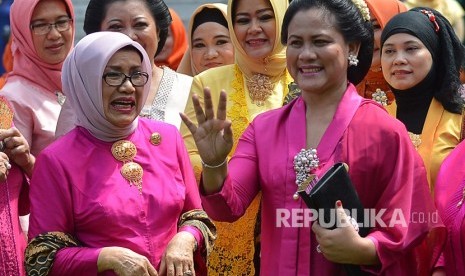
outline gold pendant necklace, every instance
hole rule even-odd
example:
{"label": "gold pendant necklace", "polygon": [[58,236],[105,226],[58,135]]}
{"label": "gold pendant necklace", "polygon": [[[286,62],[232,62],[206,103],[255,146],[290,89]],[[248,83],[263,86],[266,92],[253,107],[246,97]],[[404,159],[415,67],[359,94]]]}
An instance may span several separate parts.
{"label": "gold pendant necklace", "polygon": [[132,161],[136,155],[137,151],[136,147],[131,141],[125,140],[119,140],[112,145],[111,152],[115,159],[124,163],[120,171],[121,175],[127,180],[129,181],[130,186],[135,185],[138,189],[141,194],[142,192],[142,182],[143,170],[141,166],[137,163]]}
{"label": "gold pendant necklace", "polygon": [[259,106],[263,106],[267,98],[272,94],[273,90],[273,84],[268,76],[260,74],[255,74],[250,78],[246,77],[247,85],[249,91],[249,95],[253,103]]}

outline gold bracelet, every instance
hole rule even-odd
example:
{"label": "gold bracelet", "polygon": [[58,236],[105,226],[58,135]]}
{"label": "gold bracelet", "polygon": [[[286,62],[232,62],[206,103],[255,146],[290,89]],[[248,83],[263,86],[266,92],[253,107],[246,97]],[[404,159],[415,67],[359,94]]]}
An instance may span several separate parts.
{"label": "gold bracelet", "polygon": [[206,164],[201,158],[201,163],[203,167],[212,169],[221,167],[221,165],[222,167],[225,163],[226,165],[227,159],[226,157],[225,160],[221,163],[217,165],[214,165],[214,166]]}

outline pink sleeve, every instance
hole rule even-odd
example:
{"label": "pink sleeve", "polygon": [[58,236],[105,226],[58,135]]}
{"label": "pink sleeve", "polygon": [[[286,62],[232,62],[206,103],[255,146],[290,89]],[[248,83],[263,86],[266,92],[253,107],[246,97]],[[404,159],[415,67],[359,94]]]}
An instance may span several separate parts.
{"label": "pink sleeve", "polygon": [[[35,167],[33,176],[31,180],[30,190],[31,212],[30,219],[29,238],[31,239],[42,233],[53,231],[65,232],[75,237],[73,218],[74,217],[70,187],[60,164],[47,154],[42,154],[38,157]],[[78,276],[85,275],[97,275],[97,262],[100,248],[74,247],[68,247],[58,251],[53,264],[51,275],[74,275]]]}
{"label": "pink sleeve", "polygon": [[23,174],[23,182],[21,188],[19,199],[18,212],[21,217],[30,213],[30,205],[29,194],[30,180],[25,173],[21,173]]}
{"label": "pink sleeve", "polygon": [[177,153],[178,159],[180,163],[179,165],[184,179],[184,183],[186,188],[185,200],[184,202],[183,213],[195,209],[202,209],[198,186],[195,178],[192,166],[190,162],[189,156],[186,149],[183,141],[178,131],[176,134],[177,148]]}
{"label": "pink sleeve", "polygon": [[179,229],[178,233],[179,232],[183,231],[188,232],[193,235],[196,241],[197,245],[197,251],[198,251],[202,252],[204,247],[204,238],[200,230],[193,226],[187,225],[188,226],[183,226]]}
{"label": "pink sleeve", "polygon": [[435,269],[438,268],[444,268],[445,264],[444,254],[442,253],[438,259],[438,260],[435,265]]}
{"label": "pink sleeve", "polygon": [[[209,216],[216,220],[221,221],[233,222],[241,217],[260,190],[258,171],[258,161],[255,143],[255,132],[253,122],[246,130],[240,138],[235,152],[228,164],[228,175],[225,180],[222,189],[217,193],[207,196],[202,194],[202,203]],[[202,178],[201,180],[201,188],[202,186]]]}
{"label": "pink sleeve", "polygon": [[[384,118],[380,116],[365,116],[369,112],[362,109],[361,113],[354,119],[359,126],[363,125],[366,128],[349,129],[347,142],[347,153],[352,180],[363,191],[359,194],[366,207],[377,211],[372,218],[374,221],[370,223],[372,227],[368,237],[374,242],[380,262],[379,266],[364,266],[363,269],[376,274],[390,274],[400,268],[399,262],[405,264],[412,262],[417,262],[416,268],[419,275],[429,275],[439,255],[437,249],[443,245],[445,229],[441,221],[437,219],[437,212],[429,188],[423,161],[411,143],[404,126],[397,121],[383,119],[383,127],[375,131],[370,128],[370,124],[376,124]],[[358,153],[366,150],[370,146],[370,154],[362,155]]]}
{"label": "pink sleeve", "polygon": [[[178,156],[180,161],[180,165],[184,177],[184,181],[186,186],[186,196],[184,205],[183,212],[186,212],[195,209],[202,209],[200,197],[198,188],[188,154],[184,144],[180,135],[177,135],[178,149]],[[200,230],[192,226],[182,226],[177,232],[184,231],[191,233],[195,238],[197,242],[198,248],[203,248],[204,242],[204,238]]]}
{"label": "pink sleeve", "polygon": [[71,276],[94,275],[98,275],[98,269],[97,264],[98,258],[101,248],[72,247],[68,247],[62,249],[57,252],[52,268],[51,272],[48,274],[51,276],[67,275]]}

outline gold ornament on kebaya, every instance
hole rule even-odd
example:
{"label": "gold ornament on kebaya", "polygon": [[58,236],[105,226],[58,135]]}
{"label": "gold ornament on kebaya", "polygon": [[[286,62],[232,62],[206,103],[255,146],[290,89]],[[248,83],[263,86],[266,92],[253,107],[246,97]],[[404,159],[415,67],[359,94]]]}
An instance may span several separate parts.
{"label": "gold ornament on kebaya", "polygon": [[137,163],[132,161],[137,153],[137,149],[135,145],[131,141],[125,140],[119,140],[112,145],[111,152],[115,159],[124,163],[120,171],[121,175],[127,180],[128,180],[131,186],[134,185],[138,188],[139,192],[142,193],[142,182],[143,170],[141,166]]}
{"label": "gold ornament on kebaya", "polygon": [[272,94],[273,90],[273,84],[268,76],[261,74],[255,74],[251,77],[246,79],[247,87],[249,91],[249,95],[253,103],[259,106],[263,106],[267,98]]}
{"label": "gold ornament on kebaya", "polygon": [[154,145],[156,146],[160,145],[161,141],[161,135],[157,132],[153,133],[152,133],[150,138],[150,142]]}

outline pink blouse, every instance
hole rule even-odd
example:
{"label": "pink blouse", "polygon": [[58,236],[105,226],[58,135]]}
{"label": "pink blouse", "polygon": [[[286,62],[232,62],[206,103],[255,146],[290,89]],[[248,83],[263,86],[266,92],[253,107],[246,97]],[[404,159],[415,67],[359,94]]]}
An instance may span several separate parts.
{"label": "pink blouse", "polygon": [[[412,249],[421,242],[427,234],[437,231],[445,233],[440,221],[413,222],[414,215],[420,212],[427,216],[435,213],[434,205],[429,192],[425,169],[420,157],[413,147],[405,128],[400,122],[389,116],[383,108],[372,101],[364,100],[358,95],[353,86],[349,85],[328,128],[324,134],[317,148],[320,164],[317,173],[320,175],[336,162],[346,162],[349,166],[349,173],[364,207],[374,210],[388,227],[376,224],[367,237],[374,242],[381,265],[365,267],[363,269],[376,273],[392,275],[415,275],[419,273],[415,260],[415,253]],[[306,106],[301,97],[287,106],[259,115],[242,135],[235,154],[228,164],[229,174],[220,193],[202,197],[204,208],[214,220],[233,221],[240,217],[258,192],[262,191],[261,264],[261,275],[346,275],[341,264],[332,263],[316,251],[317,242],[309,224],[293,224],[292,219],[287,220],[287,224],[280,223],[279,214],[306,210],[306,206],[301,200],[295,201],[293,197],[297,187],[295,183],[296,177],[293,167],[294,156],[302,149],[306,147]],[[391,219],[398,210],[404,215],[406,225],[391,223]],[[422,259],[429,270],[435,260]],[[293,218],[302,221],[303,216],[296,214]],[[429,258],[436,258],[438,254],[430,254]]]}
{"label": "pink blouse", "polygon": [[448,239],[444,251],[442,263],[446,271],[447,275],[465,275],[465,143],[463,142],[457,146],[445,160],[442,165],[438,174],[435,190],[435,199],[440,214],[448,230]]}
{"label": "pink blouse", "polygon": [[[51,275],[97,275],[97,260],[101,247],[118,246],[127,248],[147,257],[157,269],[168,242],[179,230],[177,225],[180,215],[186,211],[202,208],[197,186],[186,150],[179,133],[175,127],[159,122],[139,118],[139,125],[135,132],[127,138],[137,146],[137,153],[133,161],[141,165],[144,171],[143,178],[142,194],[119,173],[123,163],[115,159],[111,152],[112,143],[101,141],[92,136],[85,129],[78,127],[59,139],[44,151],[37,160],[31,186],[31,212],[29,236],[32,238],[47,231],[61,231],[72,235],[82,243],[82,247],[66,248],[59,250],[55,259]],[[156,132],[161,135],[161,144],[155,145],[150,142],[151,134]],[[115,275],[108,271],[105,275]]]}

